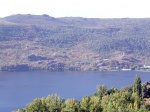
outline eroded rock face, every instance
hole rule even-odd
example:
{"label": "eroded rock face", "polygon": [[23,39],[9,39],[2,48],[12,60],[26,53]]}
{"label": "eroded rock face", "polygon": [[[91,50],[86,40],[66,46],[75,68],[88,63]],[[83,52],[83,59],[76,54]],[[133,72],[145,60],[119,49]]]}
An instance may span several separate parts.
{"label": "eroded rock face", "polygon": [[1,67],[1,70],[4,71],[25,71],[30,70],[30,67],[26,64],[22,64],[18,65],[13,65],[5,66]]}

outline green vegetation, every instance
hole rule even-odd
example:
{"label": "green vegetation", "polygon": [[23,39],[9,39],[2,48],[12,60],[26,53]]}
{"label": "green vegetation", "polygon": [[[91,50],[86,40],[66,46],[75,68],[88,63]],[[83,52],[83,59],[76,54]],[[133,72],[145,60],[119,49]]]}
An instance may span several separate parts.
{"label": "green vegetation", "polygon": [[150,104],[146,103],[149,101],[149,95],[147,95],[143,97],[141,96],[141,92],[143,92],[146,90],[141,88],[142,86],[140,77],[137,75],[136,75],[134,83],[132,86],[125,87],[119,90],[118,90],[114,87],[113,87],[108,90],[107,89],[105,85],[99,86],[97,86],[97,91],[93,94],[95,95],[87,96],[85,97],[80,100],[69,99],[65,100],[60,98],[57,94],[52,95],[48,95],[46,98],[34,99],[33,102],[32,102],[28,104],[27,105],[25,109],[20,109],[14,112],[150,112]]}
{"label": "green vegetation", "polygon": [[141,97],[142,95],[142,89],[141,80],[139,76],[137,74],[135,80],[133,87],[133,91],[135,94],[136,92],[138,96]]}

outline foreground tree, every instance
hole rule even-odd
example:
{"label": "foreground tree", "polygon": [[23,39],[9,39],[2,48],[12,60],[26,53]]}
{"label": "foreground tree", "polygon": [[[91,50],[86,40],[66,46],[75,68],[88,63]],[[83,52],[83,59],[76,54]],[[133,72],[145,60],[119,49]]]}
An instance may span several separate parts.
{"label": "foreground tree", "polygon": [[62,112],[78,112],[77,103],[74,99],[69,99],[65,101],[63,107],[62,108]]}
{"label": "foreground tree", "polygon": [[54,111],[59,112],[61,111],[61,100],[59,95],[55,94],[51,95],[48,95],[45,100],[46,104],[47,109],[48,107],[48,112],[56,112]]}
{"label": "foreground tree", "polygon": [[82,99],[80,102],[80,111],[83,112],[102,112],[101,102],[99,101],[101,101],[100,98],[101,97],[95,96],[87,96],[83,98]]}
{"label": "foreground tree", "polygon": [[96,96],[92,96],[90,99],[90,103],[89,101],[90,105],[90,107],[89,108],[90,112],[102,112],[101,104],[100,99],[100,98]]}
{"label": "foreground tree", "polygon": [[138,74],[137,76],[136,74],[135,80],[133,86],[133,92],[136,93],[137,93],[137,94],[141,99],[142,94],[142,90],[141,79]]}
{"label": "foreground tree", "polygon": [[87,96],[83,98],[82,99],[80,102],[80,107],[81,111],[85,112],[89,112],[90,102],[90,98],[91,97]]}
{"label": "foreground tree", "polygon": [[101,98],[101,100],[103,96],[107,94],[107,89],[106,85],[101,85],[103,86],[98,85],[100,86],[97,86],[97,92],[94,93],[94,96],[97,96]]}

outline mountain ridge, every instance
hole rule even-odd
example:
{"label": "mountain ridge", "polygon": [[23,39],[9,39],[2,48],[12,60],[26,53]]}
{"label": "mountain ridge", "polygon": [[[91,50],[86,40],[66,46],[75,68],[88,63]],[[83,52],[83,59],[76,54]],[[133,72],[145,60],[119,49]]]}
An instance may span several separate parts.
{"label": "mountain ridge", "polygon": [[[71,17],[67,17],[55,18],[45,14],[41,15],[35,15],[27,14],[23,15],[19,14],[1,18],[0,19],[0,49],[1,47],[0,63],[1,69],[7,70],[8,67],[14,65],[13,67],[24,64],[28,66],[29,69],[43,69],[58,70],[58,67],[61,71],[62,69],[81,70],[94,70],[109,69],[138,68],[145,64],[150,64],[149,55],[150,57],[150,18],[119,18],[111,19],[93,18]],[[37,57],[39,59],[35,61],[30,61],[29,57],[33,56],[36,60]]]}

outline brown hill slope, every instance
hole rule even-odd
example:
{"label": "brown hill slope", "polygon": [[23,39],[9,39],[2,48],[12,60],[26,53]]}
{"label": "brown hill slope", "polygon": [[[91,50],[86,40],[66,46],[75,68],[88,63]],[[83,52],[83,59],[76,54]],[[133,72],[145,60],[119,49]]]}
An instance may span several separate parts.
{"label": "brown hill slope", "polygon": [[18,70],[23,68],[30,69],[40,69],[61,70],[65,69],[74,70],[97,70],[101,69],[132,68],[139,67],[145,64],[150,64],[150,46],[150,18],[140,19],[132,19],[128,18],[118,19],[79,18],[70,17],[58,18],[51,17],[47,15],[29,15],[31,14],[23,15],[14,15],[3,18],[0,19],[0,65],[2,70]]}

